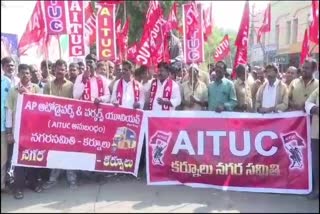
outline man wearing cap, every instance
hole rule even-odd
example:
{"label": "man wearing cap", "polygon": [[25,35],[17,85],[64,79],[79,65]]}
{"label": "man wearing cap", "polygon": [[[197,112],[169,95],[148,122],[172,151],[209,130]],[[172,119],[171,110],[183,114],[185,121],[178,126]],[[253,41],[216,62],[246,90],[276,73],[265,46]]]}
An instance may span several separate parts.
{"label": "man wearing cap", "polygon": [[112,93],[111,99],[111,103],[115,105],[116,106],[122,106],[127,108],[136,109],[141,109],[144,107],[145,95],[142,87],[140,83],[133,78],[133,70],[132,72],[133,67],[132,63],[128,61],[124,61],[122,64],[123,70],[123,74],[121,78],[114,83]]}
{"label": "man wearing cap", "polygon": [[96,73],[96,61],[97,63],[96,57],[94,54],[90,54],[85,57],[86,63],[86,69],[83,74],[79,75],[76,80],[74,85],[73,92],[73,96],[75,99],[79,99],[88,101],[92,101],[96,104],[101,103],[99,102],[108,103],[110,99],[110,92],[108,86],[108,84],[106,78]]}
{"label": "man wearing cap", "polygon": [[193,64],[192,64],[188,70],[188,74],[190,78],[185,82],[182,85],[182,106],[183,110],[204,110],[208,101],[208,89],[206,85],[206,84],[199,80],[199,70],[197,65]]}
{"label": "man wearing cap", "polygon": [[216,81],[213,82],[209,84],[208,91],[208,109],[211,111],[221,112],[224,111],[233,111],[236,105],[237,105],[237,101],[236,94],[233,82],[224,77],[227,69],[227,65],[222,61],[218,61],[216,64],[215,68],[216,76]]}
{"label": "man wearing cap", "polygon": [[157,78],[152,80],[150,89],[149,98],[148,109],[154,111],[168,111],[175,110],[175,108],[181,104],[181,97],[179,85],[173,80],[169,77],[169,66],[166,62],[162,62],[158,64],[158,69],[159,73],[157,76]]}

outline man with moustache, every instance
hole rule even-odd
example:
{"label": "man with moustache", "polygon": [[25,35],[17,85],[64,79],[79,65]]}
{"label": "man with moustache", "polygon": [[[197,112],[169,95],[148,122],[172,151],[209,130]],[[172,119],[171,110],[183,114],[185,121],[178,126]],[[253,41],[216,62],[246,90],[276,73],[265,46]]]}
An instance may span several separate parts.
{"label": "man with moustache", "polygon": [[278,69],[274,64],[270,64],[265,67],[266,71],[267,81],[261,85],[257,92],[255,110],[260,113],[270,113],[283,112],[287,110],[288,108],[288,91],[286,85],[282,81],[277,78],[278,73]]}
{"label": "man with moustache", "polygon": [[[20,78],[20,81],[16,87],[11,88],[6,105],[7,109],[6,114],[6,128],[7,140],[8,144],[16,143],[13,137],[13,133],[14,125],[17,100],[19,94],[28,93],[39,93],[40,91],[39,87],[31,82],[31,78],[30,67],[25,64],[20,64],[18,67],[18,74]],[[40,170],[37,168],[31,168],[16,166],[14,170],[14,198],[18,199],[22,199],[24,197],[23,190],[25,186],[26,176],[28,174],[29,187],[36,192],[41,192],[42,188],[40,184],[37,180],[40,174]]]}
{"label": "man with moustache", "polygon": [[170,73],[169,69],[170,69],[168,64],[164,62],[162,62],[158,64],[158,68],[159,74],[158,72],[157,78],[152,80],[149,94],[149,98],[148,109],[154,111],[170,111],[175,110],[175,108],[181,104],[181,95],[179,86],[176,82],[171,79],[169,75]]}
{"label": "man with moustache", "polygon": [[115,106],[122,106],[127,108],[138,109],[142,109],[144,105],[145,97],[145,95],[142,87],[140,83],[134,79],[133,74],[133,70],[132,72],[133,67],[132,63],[128,61],[124,61],[122,64],[122,77],[114,83],[112,92],[111,101]]}
{"label": "man with moustache", "polygon": [[11,57],[4,57],[1,61],[2,70],[3,70],[5,76],[9,79],[11,83],[11,87],[16,87],[20,81],[19,77],[15,75],[15,62],[13,58]]}
{"label": "man with moustache", "polygon": [[75,83],[75,81],[76,79],[79,74],[79,65],[76,63],[70,63],[69,68],[69,81],[72,81],[70,82]]}
{"label": "man with moustache", "polygon": [[[50,82],[50,84],[47,84],[44,89],[44,94],[47,94],[53,96],[59,97],[72,98],[73,96],[73,83],[65,78],[65,77],[67,73],[67,64],[64,60],[60,59],[56,61],[55,66],[55,79]],[[49,181],[46,182],[43,186],[44,189],[48,189],[52,187],[57,184],[57,180],[60,175],[63,171],[64,170],[58,169],[52,169],[50,174]],[[73,189],[77,187],[77,183],[76,179],[77,179],[76,171],[72,170],[66,170],[66,174],[69,185],[71,189]]]}
{"label": "man with moustache", "polygon": [[110,99],[110,92],[108,86],[108,84],[106,78],[101,76],[96,73],[96,64],[97,62],[96,57],[94,54],[90,54],[85,57],[86,63],[86,71],[82,74],[78,76],[75,82],[73,90],[73,97],[76,99],[84,100],[88,101],[92,101],[96,104],[98,104],[102,102],[104,103],[108,103]]}

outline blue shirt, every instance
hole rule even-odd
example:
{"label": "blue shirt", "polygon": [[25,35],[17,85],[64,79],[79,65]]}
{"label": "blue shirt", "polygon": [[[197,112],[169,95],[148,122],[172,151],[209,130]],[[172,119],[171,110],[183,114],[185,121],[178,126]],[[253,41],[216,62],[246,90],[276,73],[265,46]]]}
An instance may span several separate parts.
{"label": "blue shirt", "polygon": [[222,78],[221,80],[210,83],[208,89],[208,110],[212,111],[216,111],[215,110],[219,105],[224,106],[227,111],[233,111],[233,110],[237,104],[237,101],[235,88],[233,82],[225,78]]}
{"label": "blue shirt", "polygon": [[6,115],[5,110],[6,103],[11,86],[11,81],[7,77],[2,74],[1,77],[1,132],[4,132],[5,130],[5,119]]}

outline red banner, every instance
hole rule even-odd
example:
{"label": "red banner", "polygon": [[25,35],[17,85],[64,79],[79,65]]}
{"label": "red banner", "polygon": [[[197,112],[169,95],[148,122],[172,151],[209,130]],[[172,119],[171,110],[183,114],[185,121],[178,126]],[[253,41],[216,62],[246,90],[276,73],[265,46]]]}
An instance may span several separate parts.
{"label": "red banner", "polygon": [[124,108],[115,107],[111,105],[101,105],[97,106],[91,102],[53,97],[34,95],[29,95],[18,96],[15,128],[14,133],[16,144],[15,144],[13,160],[15,165],[37,167],[69,169],[110,172],[127,173],[137,175],[142,145],[143,139],[143,134],[141,130],[141,123],[143,115],[143,111]]}
{"label": "red banner", "polygon": [[[198,18],[196,24],[193,19],[195,15],[192,9],[192,4],[184,4],[183,7],[183,18],[184,40],[184,59],[185,63],[189,64],[194,63],[201,63],[205,61],[204,54],[203,22],[202,9],[202,5],[200,4],[197,5],[198,10],[197,17]],[[191,35],[188,36],[188,32],[191,32]]]}
{"label": "red banner", "polygon": [[304,38],[302,44],[301,52],[300,57],[300,65],[302,66],[307,58],[310,57],[309,50],[309,43],[308,30],[306,29],[304,34]]}
{"label": "red banner", "polygon": [[106,4],[100,8],[97,15],[96,25],[97,35],[97,55],[99,60],[112,60],[110,61],[117,59],[116,43],[115,14],[115,4]]}
{"label": "red banner", "polygon": [[24,55],[28,49],[35,46],[35,45],[43,47],[44,43],[44,38],[46,37],[45,30],[45,22],[43,18],[43,14],[41,8],[41,2],[37,1],[34,9],[25,31],[20,40],[18,48],[19,52],[19,55]]}
{"label": "red banner", "polygon": [[275,114],[225,113],[197,112],[196,116],[193,112],[174,112],[174,116],[171,112],[161,112],[154,115],[151,111],[148,115],[148,127],[146,135],[147,141],[147,183],[153,185],[183,184],[195,187],[212,187],[226,190],[302,194],[308,194],[311,190],[311,161],[309,125],[309,118],[303,112],[291,112]]}
{"label": "red banner", "polygon": [[92,7],[92,6],[91,2],[88,2],[85,11],[85,33],[86,43],[90,46],[94,45],[96,41],[96,16]]}
{"label": "red banner", "polygon": [[77,1],[68,1],[69,18],[70,22],[69,29],[70,29],[69,40],[69,56],[72,57],[84,56],[85,54],[85,47],[84,42],[85,44],[84,37],[84,1],[80,1],[76,0]]}
{"label": "red banner", "polygon": [[144,30],[141,39],[137,47],[135,63],[139,65],[155,65],[163,60],[164,52],[163,31],[163,27],[166,23],[166,21],[163,17],[163,12],[161,7],[158,1],[150,1],[148,10],[146,16],[146,21],[144,25]]}
{"label": "red banner", "polygon": [[49,0],[51,1],[44,1],[45,21],[46,19],[47,31],[48,35],[56,35],[67,34],[66,20],[65,1]]}
{"label": "red banner", "polygon": [[223,39],[218,46],[215,51],[214,59],[216,63],[217,62],[220,61],[226,59],[224,58],[230,54],[230,44],[228,35],[225,35]]}

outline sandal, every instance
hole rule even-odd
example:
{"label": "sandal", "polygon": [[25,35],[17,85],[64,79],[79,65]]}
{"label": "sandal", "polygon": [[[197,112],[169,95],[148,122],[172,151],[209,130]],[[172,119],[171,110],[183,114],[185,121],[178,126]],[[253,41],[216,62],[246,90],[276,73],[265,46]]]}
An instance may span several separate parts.
{"label": "sandal", "polygon": [[39,193],[43,191],[43,189],[41,185],[38,185],[32,189],[37,193]]}
{"label": "sandal", "polygon": [[23,199],[24,197],[24,193],[20,190],[16,190],[14,193],[14,198],[17,199]]}
{"label": "sandal", "polygon": [[33,185],[29,186],[30,189],[37,193],[39,193],[43,191],[43,189],[41,185],[36,185],[32,186]]}

